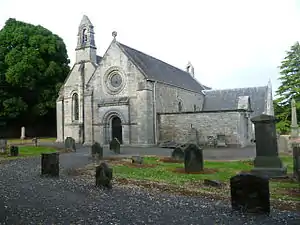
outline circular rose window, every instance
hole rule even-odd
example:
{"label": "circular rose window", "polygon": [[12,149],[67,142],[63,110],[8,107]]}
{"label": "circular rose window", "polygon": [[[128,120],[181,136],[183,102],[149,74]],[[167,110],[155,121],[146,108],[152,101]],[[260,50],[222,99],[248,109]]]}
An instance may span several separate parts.
{"label": "circular rose window", "polygon": [[113,87],[116,88],[120,87],[122,83],[122,78],[120,74],[116,73],[112,75],[110,79],[110,82]]}

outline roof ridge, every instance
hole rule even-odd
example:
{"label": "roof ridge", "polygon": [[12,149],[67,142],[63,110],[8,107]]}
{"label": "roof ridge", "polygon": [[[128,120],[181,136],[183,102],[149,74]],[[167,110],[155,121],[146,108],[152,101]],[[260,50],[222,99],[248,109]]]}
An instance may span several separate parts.
{"label": "roof ridge", "polygon": [[253,88],[267,88],[267,85],[263,85],[265,86],[255,86],[249,87],[233,88],[219,89],[215,89],[203,90],[206,92],[221,91],[237,90],[241,90]]}

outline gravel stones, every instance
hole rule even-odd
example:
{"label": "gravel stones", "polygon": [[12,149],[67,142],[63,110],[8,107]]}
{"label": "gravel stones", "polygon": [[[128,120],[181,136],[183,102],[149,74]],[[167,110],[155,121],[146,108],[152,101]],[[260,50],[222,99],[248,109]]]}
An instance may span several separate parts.
{"label": "gravel stones", "polygon": [[40,158],[35,158],[12,161],[1,166],[0,179],[0,224],[94,224],[129,224],[133,225],[138,224],[151,224],[155,225],[178,224],[182,225],[187,224],[233,224],[237,225],[242,224],[260,224],[269,225],[297,224],[296,219],[300,219],[300,214],[292,212],[283,212],[272,210],[269,216],[255,216],[238,214],[232,211],[230,205],[221,202],[195,197],[191,197],[177,196],[153,192],[149,193],[141,188],[126,188],[126,186],[116,186],[111,190],[102,190],[95,187],[94,180],[78,176],[69,176],[63,170],[72,167],[77,167],[71,162],[77,162],[76,153],[68,153],[67,157],[62,157],[60,161],[62,171],[59,178],[53,179],[51,178],[47,179],[39,177],[40,171]]}

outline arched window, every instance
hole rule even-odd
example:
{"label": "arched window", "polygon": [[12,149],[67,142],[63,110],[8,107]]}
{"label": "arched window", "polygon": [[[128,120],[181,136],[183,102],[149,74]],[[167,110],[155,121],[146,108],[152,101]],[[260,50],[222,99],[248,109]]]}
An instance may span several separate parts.
{"label": "arched window", "polygon": [[181,112],[182,110],[182,102],[178,102],[178,111]]}
{"label": "arched window", "polygon": [[82,34],[82,43],[86,43],[87,41],[87,30],[85,29],[83,29]]}
{"label": "arched window", "polygon": [[73,121],[75,121],[79,120],[79,103],[78,94],[76,93],[74,93],[72,97],[72,113]]}

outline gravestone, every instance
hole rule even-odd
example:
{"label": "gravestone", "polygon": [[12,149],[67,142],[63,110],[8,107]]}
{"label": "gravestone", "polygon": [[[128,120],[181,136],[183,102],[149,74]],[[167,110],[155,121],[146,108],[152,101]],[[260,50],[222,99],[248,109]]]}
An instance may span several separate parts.
{"label": "gravestone", "polygon": [[0,153],[4,154],[5,152],[6,154],[7,146],[7,140],[5,139],[0,139]]}
{"label": "gravestone", "polygon": [[72,150],[72,151],[76,151],[76,149],[75,140],[71,137],[67,137],[65,140],[65,149]]}
{"label": "gravestone", "polygon": [[118,139],[116,138],[114,138],[110,143],[110,147],[109,145],[110,150],[117,154],[120,154],[120,143]]}
{"label": "gravestone", "polygon": [[184,160],[185,172],[198,172],[203,171],[203,150],[198,146],[194,144],[188,144],[184,150]]}
{"label": "gravestone", "polygon": [[199,145],[200,141],[199,143],[199,133],[197,129],[192,127],[192,123],[191,126],[191,127],[188,133],[188,143],[192,143],[198,145]]}
{"label": "gravestone", "polygon": [[216,140],[217,144],[216,143],[217,147],[227,147],[226,140],[226,135],[224,134],[217,134],[217,136]]}
{"label": "gravestone", "polygon": [[110,188],[108,189],[112,188],[112,182],[111,184],[112,179],[112,175],[113,171],[111,167],[110,169],[109,166],[104,162],[97,166],[96,169],[96,176],[95,174],[96,182],[96,186],[101,187]]}
{"label": "gravestone", "polygon": [[25,127],[23,127],[25,126],[21,127],[21,135],[20,139],[24,140],[26,138],[25,133]]}
{"label": "gravestone", "polygon": [[10,146],[10,156],[15,157],[17,157],[19,154],[19,150],[18,146]]}
{"label": "gravestone", "polygon": [[297,120],[297,118],[296,103],[294,99],[292,99],[291,104],[291,138],[293,139],[298,137],[299,135],[299,128]]}
{"label": "gravestone", "polygon": [[143,157],[139,156],[132,156],[132,163],[135,164],[143,164]]}
{"label": "gravestone", "polygon": [[38,145],[38,138],[36,137],[32,139],[32,142],[36,148]]}
{"label": "gravestone", "polygon": [[95,158],[99,159],[99,160],[103,158],[103,147],[97,142],[95,142],[91,147],[91,154],[93,158]]}
{"label": "gravestone", "polygon": [[256,156],[254,162],[254,167],[251,172],[254,174],[266,176],[274,178],[277,177],[286,177],[287,173],[287,168],[283,166],[282,162],[278,155],[278,149],[275,123],[276,121],[274,116],[266,115],[262,114],[251,119],[254,124],[255,128],[255,132]]}
{"label": "gravestone", "polygon": [[46,175],[54,177],[58,177],[59,175],[59,153],[57,152],[53,153],[42,153],[41,158],[41,173],[42,175]]}
{"label": "gravestone", "polygon": [[293,176],[299,183],[300,181],[300,148],[299,144],[293,144]]}
{"label": "gravestone", "polygon": [[240,174],[230,178],[230,182],[231,194],[231,199],[232,209],[235,210],[244,212],[253,213],[270,214],[270,198],[269,185],[269,181],[267,177],[262,177],[250,174]]}
{"label": "gravestone", "polygon": [[172,154],[172,158],[176,160],[182,160],[183,162],[184,158],[184,151],[182,147],[180,146],[178,146],[173,150]]}

